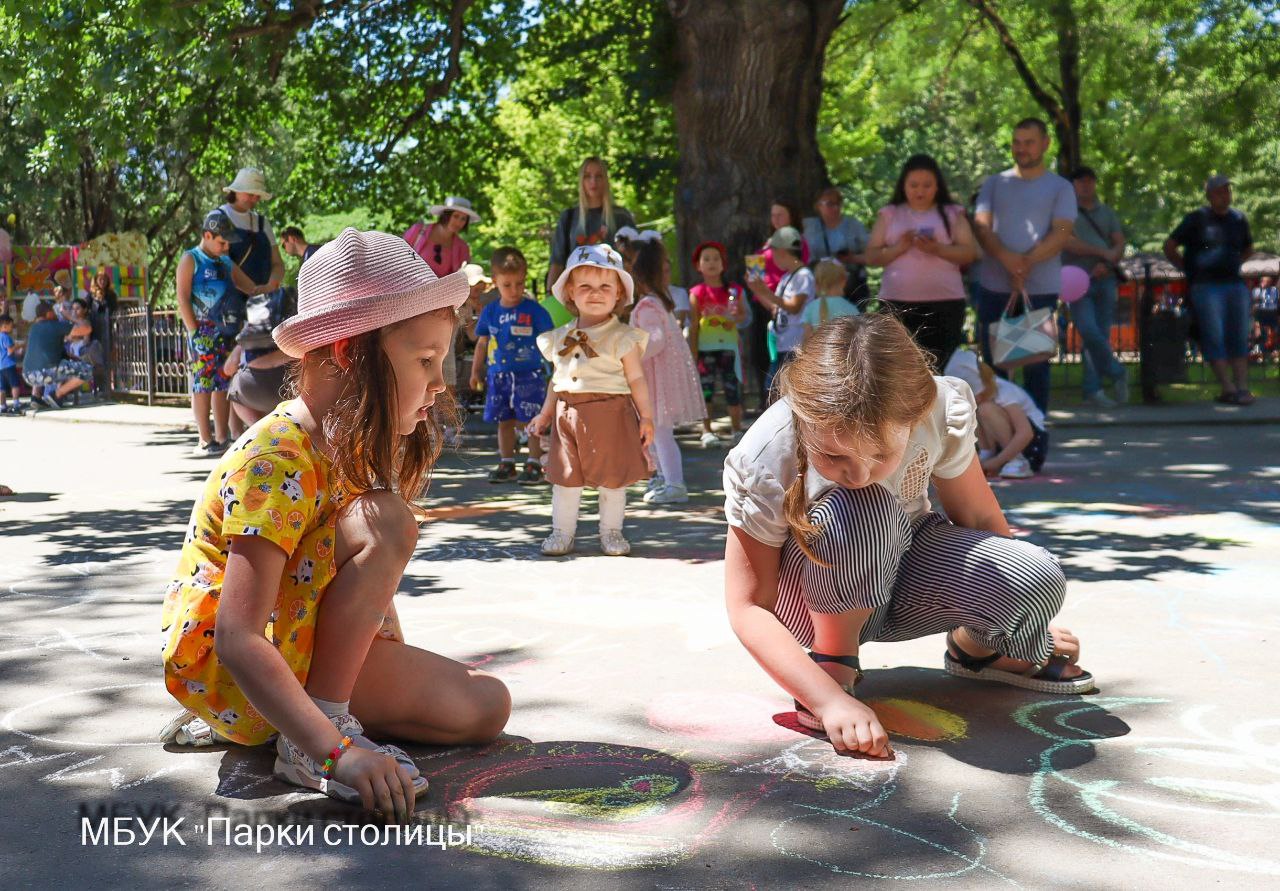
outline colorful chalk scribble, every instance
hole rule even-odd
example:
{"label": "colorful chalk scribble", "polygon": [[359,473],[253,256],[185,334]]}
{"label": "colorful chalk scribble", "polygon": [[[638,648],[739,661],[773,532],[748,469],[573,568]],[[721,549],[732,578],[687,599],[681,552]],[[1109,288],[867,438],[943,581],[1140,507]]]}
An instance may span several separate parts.
{"label": "colorful chalk scribble", "polygon": [[[1274,838],[1280,816],[1280,752],[1276,742],[1280,719],[1265,719],[1235,723],[1213,720],[1214,706],[1200,706],[1184,712],[1181,720],[1186,736],[1131,736],[1110,740],[1082,764],[1076,754],[1097,742],[1097,734],[1078,725],[1078,719],[1098,710],[1165,704],[1162,700],[1134,698],[1102,698],[1062,711],[1062,702],[1032,703],[1017,710],[1013,716],[1019,725],[1053,742],[1041,755],[1029,788],[1029,804],[1047,823],[1074,836],[1130,854],[1203,867],[1273,876],[1280,875],[1280,858],[1262,854],[1275,851]],[[1142,764],[1147,769],[1138,777],[1122,765]]]}

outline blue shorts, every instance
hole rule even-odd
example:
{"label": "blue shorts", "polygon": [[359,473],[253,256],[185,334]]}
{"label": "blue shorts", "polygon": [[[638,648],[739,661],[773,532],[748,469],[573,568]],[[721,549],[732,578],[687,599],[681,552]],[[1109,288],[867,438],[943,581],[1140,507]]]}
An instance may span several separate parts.
{"label": "blue shorts", "polygon": [[508,372],[490,370],[487,375],[484,420],[488,422],[500,422],[514,420],[525,423],[531,420],[541,411],[546,395],[547,388],[545,375],[542,369]]}
{"label": "blue shorts", "polygon": [[22,379],[15,365],[0,369],[0,390],[3,390],[6,394],[21,387],[22,383]]}

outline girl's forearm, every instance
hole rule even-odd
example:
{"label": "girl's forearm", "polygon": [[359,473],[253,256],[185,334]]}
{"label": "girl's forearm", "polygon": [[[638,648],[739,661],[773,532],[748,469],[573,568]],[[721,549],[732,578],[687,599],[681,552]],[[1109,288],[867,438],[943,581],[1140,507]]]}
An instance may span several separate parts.
{"label": "girl's forearm", "polygon": [[341,735],[311,700],[297,680],[278,650],[260,634],[224,630],[219,627],[215,641],[217,654],[249,701],[268,722],[315,760],[321,763],[341,740]]}
{"label": "girl's forearm", "polygon": [[823,704],[845,694],[835,680],[810,659],[793,636],[771,611],[753,603],[731,609],[729,615],[730,626],[751,655],[770,677],[791,695],[812,709],[821,710]]}
{"label": "girl's forearm", "polygon": [[653,415],[646,377],[642,374],[635,378],[628,378],[628,383],[630,387],[633,402],[640,418],[652,420]]}

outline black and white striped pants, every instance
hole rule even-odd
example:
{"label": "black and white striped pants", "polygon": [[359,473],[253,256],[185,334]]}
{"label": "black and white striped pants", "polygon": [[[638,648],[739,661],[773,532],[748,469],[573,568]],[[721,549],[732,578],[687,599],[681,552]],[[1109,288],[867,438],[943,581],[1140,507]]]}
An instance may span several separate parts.
{"label": "black and white striped pants", "polygon": [[903,641],[965,627],[978,642],[1005,655],[1038,663],[1053,652],[1047,625],[1062,606],[1066,580],[1056,558],[1037,545],[957,526],[934,512],[911,521],[894,495],[876,483],[860,489],[832,489],[810,509],[809,517],[824,530],[810,548],[829,568],[810,560],[792,538],[784,544],[779,579],[779,597],[773,612],[805,648],[812,646],[814,634],[811,613],[832,614],[860,608],[874,610],[861,630],[860,641]]}

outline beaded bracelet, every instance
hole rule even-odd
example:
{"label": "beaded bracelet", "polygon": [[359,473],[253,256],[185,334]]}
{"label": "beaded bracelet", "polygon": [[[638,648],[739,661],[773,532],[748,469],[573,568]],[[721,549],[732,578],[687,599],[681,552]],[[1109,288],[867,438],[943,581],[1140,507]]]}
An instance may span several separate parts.
{"label": "beaded bracelet", "polygon": [[321,772],[324,778],[328,779],[332,778],[334,769],[337,761],[341,756],[352,744],[352,738],[346,735],[341,741],[338,746],[333,749],[321,767]]}

